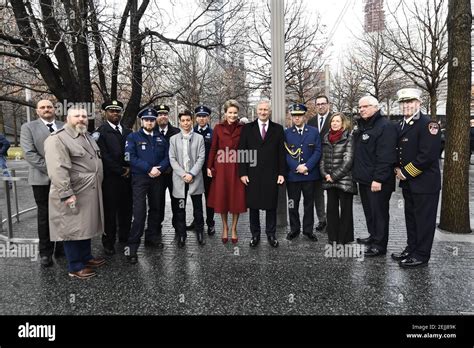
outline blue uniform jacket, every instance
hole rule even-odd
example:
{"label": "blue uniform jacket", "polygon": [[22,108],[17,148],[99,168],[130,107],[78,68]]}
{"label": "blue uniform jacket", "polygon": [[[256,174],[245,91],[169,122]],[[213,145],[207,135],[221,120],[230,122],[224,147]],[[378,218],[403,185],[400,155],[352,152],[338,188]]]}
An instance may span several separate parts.
{"label": "blue uniform jacket", "polygon": [[[314,127],[306,125],[304,127],[303,134],[300,136],[298,132],[294,126],[285,130],[285,137],[286,159],[288,169],[287,180],[291,182],[312,181],[320,179],[319,163],[321,155],[321,140],[318,130]],[[296,172],[296,169],[299,164],[305,164],[308,169],[308,175],[301,174]],[[301,151],[296,155],[300,158],[295,158],[290,155],[289,150],[290,152]]]}
{"label": "blue uniform jacket", "polygon": [[205,153],[205,161],[203,167],[202,166],[203,171],[207,171],[207,164],[211,146],[212,142],[213,129],[212,131],[212,129],[208,124],[206,129],[201,134],[199,131],[199,125],[198,125],[194,127],[194,133],[202,135],[204,137]]}
{"label": "blue uniform jacket", "polygon": [[419,113],[414,116],[412,120],[401,129],[401,123],[398,132],[398,166],[407,180],[400,181],[400,187],[404,188],[408,186],[413,193],[435,193],[441,189],[441,179],[439,161],[439,156],[441,141],[441,133],[439,124],[433,121],[425,115]]}
{"label": "blue uniform jacket", "polygon": [[132,175],[147,175],[154,166],[159,166],[159,169],[162,173],[170,167],[169,156],[168,152],[169,148],[168,142],[165,139],[159,132],[153,131],[153,136],[147,136],[142,129],[137,132],[131,133],[127,138],[125,149],[125,155],[129,161]]}
{"label": "blue uniform jacket", "polygon": [[396,163],[396,155],[397,131],[396,126],[378,111],[368,120],[359,119],[358,124],[358,128],[354,130],[354,161],[352,173],[355,180],[360,183],[366,185],[370,185],[374,181],[384,184],[391,187],[394,192],[395,188],[395,177],[394,170]]}
{"label": "blue uniform jacket", "polygon": [[7,156],[7,152],[10,147],[10,143],[1,133],[0,136],[0,156]]}

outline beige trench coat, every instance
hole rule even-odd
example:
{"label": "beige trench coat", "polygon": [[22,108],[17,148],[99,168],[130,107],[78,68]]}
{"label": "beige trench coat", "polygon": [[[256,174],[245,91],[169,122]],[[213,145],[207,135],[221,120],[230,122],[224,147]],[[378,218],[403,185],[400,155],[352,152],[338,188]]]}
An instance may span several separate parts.
{"label": "beige trench coat", "polygon": [[[87,134],[87,139],[67,124],[63,129],[54,132],[45,142],[45,156],[46,164],[51,183],[49,198],[49,214],[50,236],[51,241],[85,240],[103,234],[103,212],[102,191],[103,169],[98,147],[95,141]],[[60,200],[76,194],[76,210],[72,209]]]}

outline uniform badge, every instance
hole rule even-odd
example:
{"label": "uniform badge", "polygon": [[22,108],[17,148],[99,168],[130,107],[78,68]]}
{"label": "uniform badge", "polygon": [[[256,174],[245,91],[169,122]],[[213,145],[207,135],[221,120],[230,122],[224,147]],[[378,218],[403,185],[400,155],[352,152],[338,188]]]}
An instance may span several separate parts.
{"label": "uniform badge", "polygon": [[362,140],[365,141],[369,139],[370,137],[370,135],[366,134],[365,132],[362,136]]}
{"label": "uniform badge", "polygon": [[211,136],[210,133],[206,134],[205,138],[206,137],[207,138],[211,138]]}
{"label": "uniform badge", "polygon": [[100,137],[100,133],[99,132],[95,132],[91,134],[91,137],[96,141],[98,141]]}
{"label": "uniform badge", "polygon": [[432,135],[437,135],[439,131],[439,124],[435,122],[430,122],[428,125],[429,130]]}
{"label": "uniform badge", "polygon": [[413,120],[412,122],[411,120],[409,123],[410,126],[414,124]]}

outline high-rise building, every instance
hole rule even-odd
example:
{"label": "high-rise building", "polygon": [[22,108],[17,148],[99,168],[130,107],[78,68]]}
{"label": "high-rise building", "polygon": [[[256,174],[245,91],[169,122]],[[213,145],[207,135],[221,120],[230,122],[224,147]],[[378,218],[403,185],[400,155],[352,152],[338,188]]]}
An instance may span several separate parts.
{"label": "high-rise building", "polygon": [[383,0],[365,0],[364,17],[364,29],[366,33],[369,33],[379,31],[383,31],[385,28],[385,16]]}

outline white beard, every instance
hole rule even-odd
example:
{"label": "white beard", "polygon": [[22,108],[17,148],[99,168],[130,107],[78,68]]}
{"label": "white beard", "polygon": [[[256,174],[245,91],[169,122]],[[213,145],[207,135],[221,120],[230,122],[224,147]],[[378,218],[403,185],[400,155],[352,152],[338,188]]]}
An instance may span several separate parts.
{"label": "white beard", "polygon": [[85,134],[87,131],[87,126],[80,124],[76,124],[78,125],[74,125],[76,126],[74,127],[76,131],[80,134]]}

